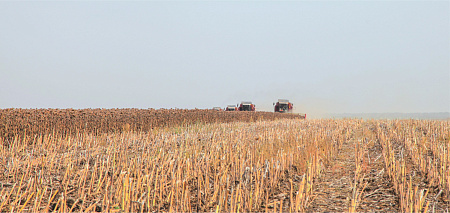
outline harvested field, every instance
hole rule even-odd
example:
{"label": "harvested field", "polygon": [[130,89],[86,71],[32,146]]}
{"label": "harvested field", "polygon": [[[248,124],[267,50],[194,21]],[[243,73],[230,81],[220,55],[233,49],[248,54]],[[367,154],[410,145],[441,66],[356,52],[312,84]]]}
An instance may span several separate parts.
{"label": "harvested field", "polygon": [[226,120],[222,122],[195,122],[149,127],[132,129],[133,123],[128,123],[131,129],[110,129],[101,132],[96,128],[86,129],[80,128],[76,134],[60,129],[35,135],[18,131],[11,136],[9,131],[4,131],[8,137],[1,138],[0,155],[0,212],[43,211],[71,212],[76,211],[137,212],[158,211],[199,212],[239,212],[262,211],[276,212],[309,211],[449,211],[450,181],[450,126],[448,121],[384,120],[345,120],[260,119],[252,117],[253,122]]}

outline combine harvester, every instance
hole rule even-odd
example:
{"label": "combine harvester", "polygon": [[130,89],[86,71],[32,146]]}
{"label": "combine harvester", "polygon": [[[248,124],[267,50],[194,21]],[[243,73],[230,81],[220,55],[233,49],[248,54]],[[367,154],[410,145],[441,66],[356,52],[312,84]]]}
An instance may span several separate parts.
{"label": "combine harvester", "polygon": [[[286,99],[278,99],[278,102],[273,104],[274,106],[274,112],[285,113],[293,113],[293,104]],[[300,114],[300,116],[303,116],[303,119],[306,119],[306,114]]]}
{"label": "combine harvester", "polygon": [[245,101],[241,102],[241,103],[238,109],[240,111],[255,111],[255,105],[248,101]]}
{"label": "combine harvester", "polygon": [[234,105],[228,105],[225,110],[226,111],[238,111],[238,108]]}
{"label": "combine harvester", "polygon": [[288,101],[290,100],[284,99],[278,99],[278,102],[275,104],[274,102],[274,112],[287,113],[292,113],[293,108],[293,104]]}
{"label": "combine harvester", "polygon": [[213,107],[213,110],[218,111],[222,111],[224,110],[220,107]]}

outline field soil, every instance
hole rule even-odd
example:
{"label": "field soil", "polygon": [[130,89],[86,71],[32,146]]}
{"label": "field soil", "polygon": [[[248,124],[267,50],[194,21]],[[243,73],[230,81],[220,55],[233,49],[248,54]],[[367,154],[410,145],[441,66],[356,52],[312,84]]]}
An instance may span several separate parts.
{"label": "field soil", "polygon": [[[312,212],[344,212],[349,210],[354,191],[355,171],[356,167],[355,162],[355,143],[365,138],[360,134],[352,134],[350,140],[344,142],[338,154],[326,168],[324,172],[317,182],[314,191],[313,199],[308,210]],[[375,211],[392,212],[398,212],[398,196],[396,196],[393,187],[388,178],[384,174],[384,162],[381,151],[381,147],[379,143],[373,143],[365,150],[368,166],[364,168],[365,174],[363,181],[367,184],[362,193],[362,199],[356,210],[359,212],[371,212]]]}
{"label": "field soil", "polygon": [[[360,199],[355,210],[359,212],[400,212],[400,197],[396,192],[394,186],[385,169],[385,162],[382,151],[382,146],[378,140],[367,141],[366,135],[362,133],[362,128],[373,129],[373,125],[366,123],[361,129],[353,129],[350,139],[344,142],[338,151],[338,153],[328,165],[321,175],[315,182],[314,191],[311,202],[308,205],[308,212],[342,212],[349,211],[354,194],[355,189],[354,185],[355,179],[356,162],[355,153],[358,153],[355,149],[357,143],[365,143],[364,155],[363,181],[358,183],[365,186],[359,190]],[[395,155],[405,155],[405,159],[407,167],[407,175],[409,175],[412,183],[422,189],[426,189],[428,195],[424,202],[429,202],[428,211],[436,212],[448,212],[450,208],[450,200],[447,196],[442,196],[442,190],[434,186],[427,185],[427,175],[420,171],[418,167],[412,162],[411,157],[405,153],[405,147],[397,142],[393,142]]]}

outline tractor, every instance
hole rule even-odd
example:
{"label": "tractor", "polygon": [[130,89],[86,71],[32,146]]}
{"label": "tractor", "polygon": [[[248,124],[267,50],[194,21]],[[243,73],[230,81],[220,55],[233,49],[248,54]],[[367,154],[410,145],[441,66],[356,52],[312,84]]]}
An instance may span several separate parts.
{"label": "tractor", "polygon": [[276,112],[285,113],[292,112],[293,108],[293,104],[288,101],[290,100],[282,99],[278,99],[278,102],[275,104],[274,102],[274,111]]}
{"label": "tractor", "polygon": [[255,111],[255,105],[251,103],[253,102],[244,101],[242,102],[241,103],[239,107],[239,111]]}

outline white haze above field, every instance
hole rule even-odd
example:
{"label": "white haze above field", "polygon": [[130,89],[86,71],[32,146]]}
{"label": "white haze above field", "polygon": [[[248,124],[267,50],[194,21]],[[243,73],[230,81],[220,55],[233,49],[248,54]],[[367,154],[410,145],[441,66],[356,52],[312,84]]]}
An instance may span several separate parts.
{"label": "white haze above field", "polygon": [[293,102],[296,111],[316,115],[321,113],[416,112],[450,112],[450,1],[238,1],[111,1],[54,1],[44,2],[0,1],[0,108],[209,108],[253,100],[258,110],[272,111],[277,99],[288,99]]}

